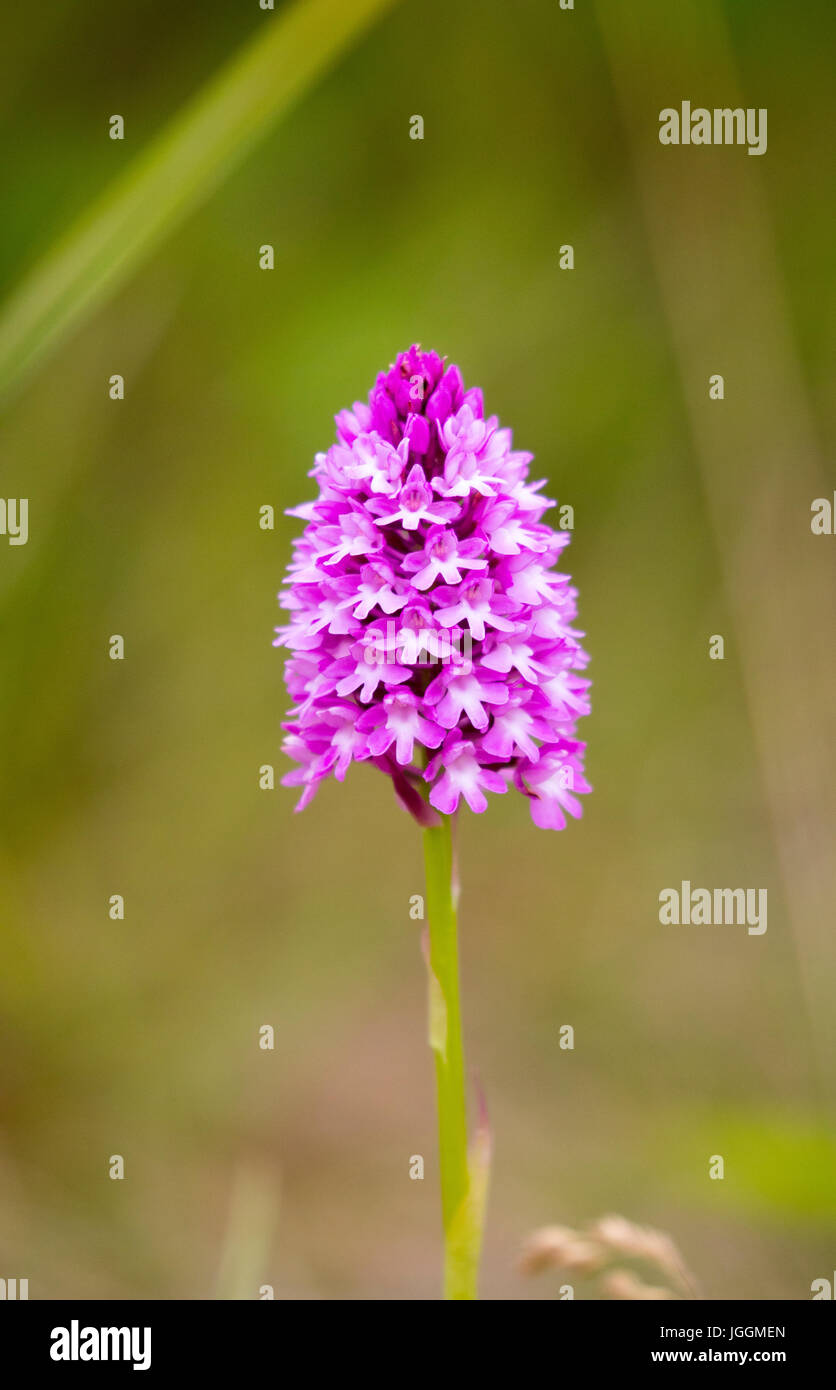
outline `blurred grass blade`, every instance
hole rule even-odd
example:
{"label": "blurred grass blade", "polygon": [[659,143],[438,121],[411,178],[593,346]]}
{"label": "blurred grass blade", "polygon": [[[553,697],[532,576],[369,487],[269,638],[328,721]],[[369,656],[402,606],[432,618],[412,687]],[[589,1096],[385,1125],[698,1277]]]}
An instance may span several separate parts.
{"label": "blurred grass blade", "polygon": [[278,1224],[279,1206],[278,1175],[271,1167],[254,1159],[248,1159],[241,1162],[234,1176],[230,1198],[226,1229],[215,1281],[214,1297],[219,1300],[259,1300],[262,1280],[269,1276],[270,1253]]}
{"label": "blurred grass blade", "polygon": [[[394,0],[299,0],[276,17],[265,11],[262,31],[205,87],[61,239],[14,292],[0,314],[0,393],[5,394],[92,312],[215,187],[267,129],[366,26]],[[108,138],[103,116],[102,139]]]}

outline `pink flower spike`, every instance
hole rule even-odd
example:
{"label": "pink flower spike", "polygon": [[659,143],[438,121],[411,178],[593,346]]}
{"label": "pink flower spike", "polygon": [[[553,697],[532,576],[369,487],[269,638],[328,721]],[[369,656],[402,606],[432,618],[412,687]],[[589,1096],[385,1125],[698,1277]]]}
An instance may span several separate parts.
{"label": "pink flower spike", "polygon": [[[580,795],[588,791],[576,724],[589,710],[588,660],[577,625],[576,590],[557,566],[572,534],[550,528],[543,519],[554,503],[529,476],[532,455],[513,448],[511,431],[485,410],[480,390],[465,388],[460,371],[437,354],[412,346],[378,375],[368,399],[336,415],[336,439],[314,458],[315,499],[289,511],[303,522],[279,598],[287,619],[275,632],[275,645],[286,650],[285,677],[292,705],[285,728],[285,750],[296,765],[284,782],[301,790],[300,808],[308,804],[324,777],[344,778],[353,761],[369,761],[390,779],[399,800],[421,824],[453,810],[461,798],[482,811],[487,793],[514,785],[529,802],[536,823],[556,829],[579,811]],[[563,785],[568,762],[575,785]],[[432,806],[421,796],[425,775]],[[424,775],[425,749],[434,755]]]}

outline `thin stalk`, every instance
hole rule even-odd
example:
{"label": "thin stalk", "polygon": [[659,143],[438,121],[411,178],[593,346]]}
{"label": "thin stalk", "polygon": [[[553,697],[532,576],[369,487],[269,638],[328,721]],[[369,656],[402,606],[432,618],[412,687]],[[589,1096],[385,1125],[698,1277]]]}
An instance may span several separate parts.
{"label": "thin stalk", "polygon": [[427,912],[429,927],[430,1009],[430,1040],[435,1052],[442,1210],[445,1243],[444,1292],[446,1299],[475,1300],[479,1241],[479,1230],[466,1219],[470,1189],[470,1176],[468,1164],[465,1080],[461,1023],[456,912],[453,883],[453,853],[450,817],[442,816],[440,825],[424,829]]}

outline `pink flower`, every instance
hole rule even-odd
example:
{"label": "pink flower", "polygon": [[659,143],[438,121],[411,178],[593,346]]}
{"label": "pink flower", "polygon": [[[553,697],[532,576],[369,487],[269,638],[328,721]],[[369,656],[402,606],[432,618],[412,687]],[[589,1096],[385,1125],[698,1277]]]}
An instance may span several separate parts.
{"label": "pink flower", "polygon": [[288,621],[276,631],[275,645],[288,648],[285,674],[293,705],[285,724],[285,750],[297,765],[283,780],[301,789],[300,810],[328,775],[342,781],[352,761],[368,761],[389,777],[399,800],[422,824],[438,813],[453,814],[461,798],[480,813],[490,792],[504,793],[510,781],[528,799],[536,824],[559,829],[580,810],[579,794],[588,792],[575,724],[589,709],[586,655],[574,626],[577,596],[567,576],[554,568],[571,535],[551,529],[542,519],[554,503],[541,495],[542,482],[528,480],[531,455],[513,449],[510,431],[485,414],[480,390],[465,390],[459,368],[413,346],[377,378],[368,400],[338,414],[336,442],[314,458],[318,497],[289,511],[304,522],[280,600]]}
{"label": "pink flower", "polygon": [[467,623],[473,637],[479,642],[485,639],[487,625],[505,632],[514,632],[514,624],[504,615],[514,611],[515,605],[500,595],[494,596],[495,583],[488,579],[469,580],[457,589],[439,588],[434,597],[446,605],[438,610],[438,620],[443,627],[452,627],[463,621]]}
{"label": "pink flower", "polygon": [[394,742],[397,763],[403,766],[413,763],[415,741],[431,749],[438,748],[445,735],[444,730],[421,714],[421,703],[411,691],[398,691],[385,697],[382,703],[360,716],[357,722],[358,730],[369,733],[368,745],[372,755],[379,756],[386,752]]}
{"label": "pink flower", "polygon": [[413,575],[412,582],[417,590],[426,590],[440,577],[446,585],[458,584],[462,579],[461,569],[485,569],[488,561],[481,556],[486,548],[484,541],[477,538],[461,541],[452,527],[434,526],[428,531],[424,547],[421,551],[408,554],[404,559],[403,566],[406,573]]}
{"label": "pink flower", "polygon": [[360,572],[360,584],[356,583],[354,577],[346,577],[345,584],[347,595],[339,601],[339,609],[351,608],[353,617],[359,620],[365,620],[374,608],[379,608],[386,614],[395,613],[409,601],[409,592],[405,585],[400,585],[390,564],[385,561],[378,561],[363,567]]}
{"label": "pink flower", "polygon": [[463,715],[477,730],[484,730],[488,727],[489,717],[484,705],[504,705],[508,699],[508,690],[502,683],[486,681],[476,672],[457,674],[452,668],[448,668],[432,682],[425,693],[425,702],[430,706],[436,705],[436,718],[445,729],[454,729]]}
{"label": "pink flower", "polygon": [[463,796],[472,811],[481,814],[487,807],[486,790],[498,793],[507,792],[507,786],[500,774],[480,764],[475,746],[457,735],[451,735],[445,743],[442,753],[432,760],[427,769],[428,778],[435,778],[440,767],[445,769],[433,786],[429,798],[432,805],[444,814],[452,814],[458,809],[459,798]]}
{"label": "pink flower", "polygon": [[398,507],[396,511],[381,517],[375,522],[379,526],[391,525],[396,522],[409,531],[416,531],[421,522],[433,522],[443,519],[448,519],[457,514],[458,509],[455,505],[434,501],[432,491],[427,483],[423,468],[419,464],[415,464],[410,471],[405,482],[398,495]]}
{"label": "pink flower", "polygon": [[531,797],[531,816],[539,827],[560,830],[566,826],[566,813],[577,819],[581,814],[581,805],[574,793],[590,791],[579,762],[584,745],[566,741],[560,745],[542,750],[536,763],[522,761],[514,772],[517,785]]}
{"label": "pink flower", "polygon": [[339,659],[330,670],[329,674],[338,677],[335,689],[338,696],[348,696],[359,689],[359,700],[366,705],[371,701],[378,686],[382,683],[386,686],[399,684],[408,680],[412,675],[410,668],[385,660],[379,660],[374,649],[368,650],[359,642],[353,647],[350,655]]}

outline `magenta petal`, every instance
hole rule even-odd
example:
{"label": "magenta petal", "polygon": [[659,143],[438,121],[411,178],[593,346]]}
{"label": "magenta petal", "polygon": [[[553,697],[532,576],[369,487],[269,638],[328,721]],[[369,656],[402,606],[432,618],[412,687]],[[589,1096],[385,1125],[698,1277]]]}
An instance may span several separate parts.
{"label": "magenta petal", "polygon": [[452,815],[457,809],[461,793],[455,789],[449,778],[445,777],[431,790],[429,799],[432,805],[445,814]]}

